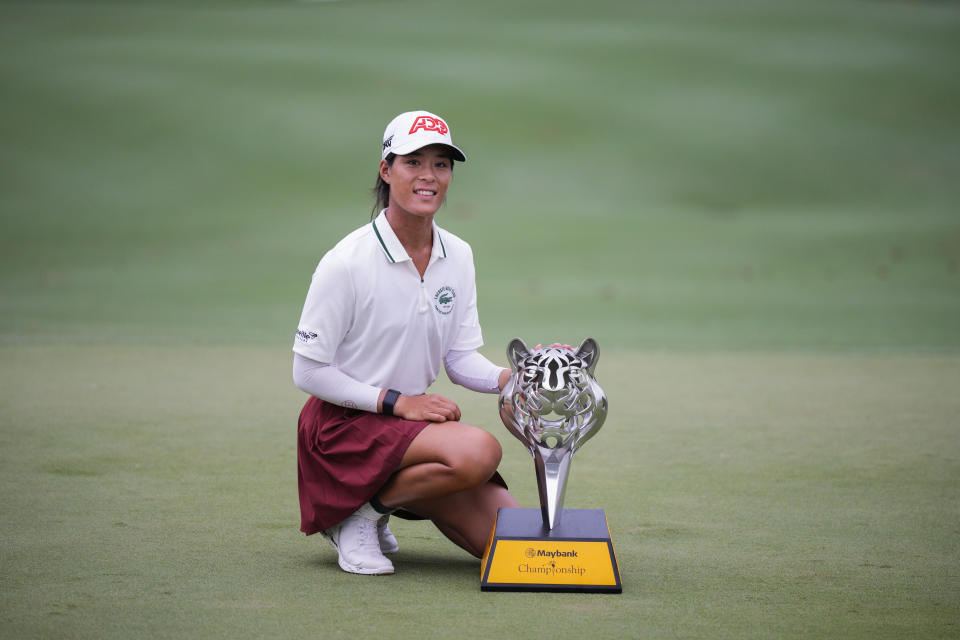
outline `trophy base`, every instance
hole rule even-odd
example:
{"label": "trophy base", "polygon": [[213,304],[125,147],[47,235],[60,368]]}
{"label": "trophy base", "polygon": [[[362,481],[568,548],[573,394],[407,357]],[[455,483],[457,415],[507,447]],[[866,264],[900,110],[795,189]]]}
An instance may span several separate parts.
{"label": "trophy base", "polygon": [[564,509],[557,525],[551,530],[544,524],[541,510],[530,508],[500,508],[481,563],[481,591],[534,591],[622,593],[622,587],[616,558],[604,512],[599,509]]}

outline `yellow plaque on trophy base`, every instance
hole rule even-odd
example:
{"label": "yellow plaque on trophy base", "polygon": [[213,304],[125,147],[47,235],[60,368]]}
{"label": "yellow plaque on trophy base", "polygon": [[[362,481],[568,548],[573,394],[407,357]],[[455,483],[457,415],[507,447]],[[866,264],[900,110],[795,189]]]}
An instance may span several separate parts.
{"label": "yellow plaque on trophy base", "polygon": [[552,591],[622,593],[621,581],[615,554],[604,512],[599,509],[564,509],[558,522],[552,530],[544,525],[541,509],[500,508],[481,565],[481,591]]}

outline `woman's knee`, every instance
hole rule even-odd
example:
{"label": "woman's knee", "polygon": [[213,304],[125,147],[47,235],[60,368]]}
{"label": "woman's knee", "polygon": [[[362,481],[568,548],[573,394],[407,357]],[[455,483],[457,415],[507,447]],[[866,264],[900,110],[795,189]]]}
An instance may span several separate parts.
{"label": "woman's knee", "polygon": [[500,444],[496,438],[485,430],[463,423],[430,424],[413,442],[404,456],[401,468],[426,463],[437,463],[442,466],[433,469],[432,473],[444,476],[454,492],[475,487],[485,482],[494,474],[501,460],[502,452]]}
{"label": "woman's knee", "polygon": [[502,449],[498,440],[486,431],[475,427],[475,432],[459,448],[457,458],[453,466],[457,475],[461,479],[465,486],[472,487],[478,486],[488,481],[496,471],[502,457]]}

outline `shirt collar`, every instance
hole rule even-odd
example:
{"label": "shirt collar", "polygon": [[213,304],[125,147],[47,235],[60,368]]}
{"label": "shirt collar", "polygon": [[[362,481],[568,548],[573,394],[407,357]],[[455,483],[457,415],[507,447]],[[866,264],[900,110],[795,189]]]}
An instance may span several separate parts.
{"label": "shirt collar", "polygon": [[[411,260],[386,218],[385,209],[371,222],[375,235],[382,249],[390,262],[395,263]],[[447,258],[446,249],[441,236],[440,229],[434,221],[433,226],[433,242],[431,258],[431,262],[439,258]]]}

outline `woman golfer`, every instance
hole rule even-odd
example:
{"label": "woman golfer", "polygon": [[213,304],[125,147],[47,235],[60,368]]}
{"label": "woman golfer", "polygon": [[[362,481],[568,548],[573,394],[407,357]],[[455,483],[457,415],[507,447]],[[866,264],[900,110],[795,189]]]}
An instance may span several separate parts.
{"label": "woman golfer", "polygon": [[469,244],[435,224],[434,217],[444,201],[456,162],[466,162],[465,154],[453,144],[449,126],[442,118],[425,111],[413,111],[396,116],[385,129],[376,188],[375,219],[341,239],[320,261],[311,282],[295,338],[293,373],[295,385],[311,395],[300,414],[298,438],[299,492],[303,533],[321,533],[337,549],[342,570],[363,574],[391,574],[395,569],[384,553],[396,552],[399,545],[386,524],[390,514],[431,520],[445,536],[475,556],[481,556],[499,507],[518,506],[496,470],[501,458],[500,444],[489,432],[462,422],[459,406],[444,396],[424,393],[437,378],[442,364],[453,382],[479,392],[497,393],[509,379],[509,370],[496,366],[476,351],[483,342],[478,318],[473,257]]}

